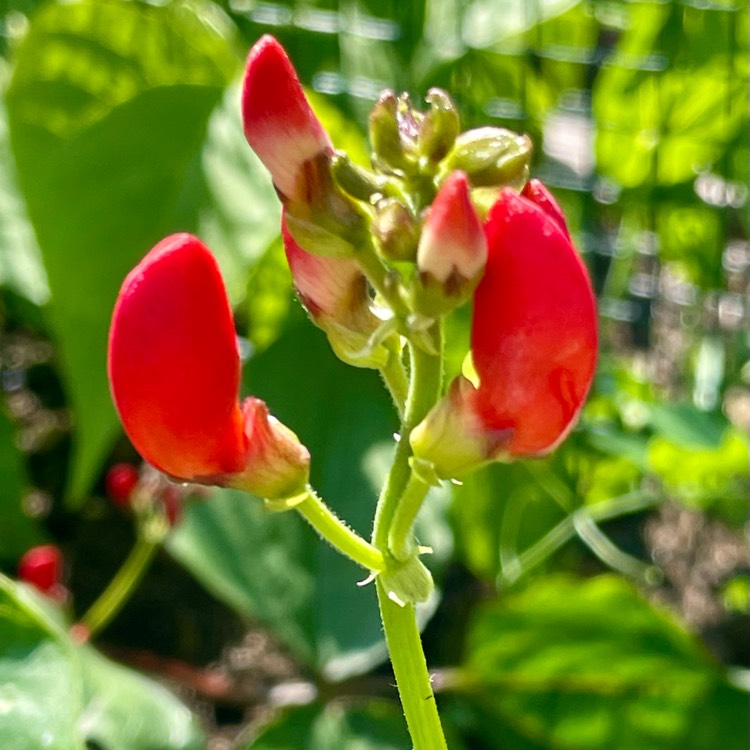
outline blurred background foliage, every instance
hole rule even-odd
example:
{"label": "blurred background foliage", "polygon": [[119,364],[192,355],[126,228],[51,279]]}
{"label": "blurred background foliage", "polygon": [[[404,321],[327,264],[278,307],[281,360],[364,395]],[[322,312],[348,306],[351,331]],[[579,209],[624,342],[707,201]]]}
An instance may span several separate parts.
{"label": "blurred background foliage", "polygon": [[[597,380],[580,426],[553,457],[489,469],[433,496],[420,519],[420,538],[436,548],[432,565],[443,595],[424,608],[425,641],[452,747],[485,750],[649,750],[747,748],[748,612],[747,492],[750,409],[748,347],[748,13],[740,0],[451,0],[298,2],[73,0],[4,0],[0,14],[0,567],[11,576],[22,551],[43,540],[60,543],[67,557],[73,621],[104,587],[132,544],[131,523],[104,499],[103,475],[115,461],[138,461],[119,429],[106,382],[105,353],[110,311],[123,276],[166,232],[193,231],[214,249],[225,274],[246,356],[244,391],[259,394],[313,451],[313,481],[339,513],[366,535],[397,423],[376,376],[337,363],[294,299],[278,239],[279,207],[268,177],[245,144],[238,112],[238,84],[246,50],[264,32],[284,43],[336,145],[366,163],[365,116],[381,88],[409,91],[417,103],[432,85],[448,89],[459,105],[465,128],[490,123],[533,135],[536,146],[533,173],[554,188],[599,294],[602,345]],[[0,579],[0,692],[9,697],[0,713],[0,745],[11,748],[296,748],[408,748],[385,660],[373,591],[354,587],[359,571],[325,547],[295,516],[265,514],[258,503],[228,491],[191,503],[136,596],[96,643],[108,658],[71,640],[63,617],[11,579]],[[466,348],[469,310],[450,318],[449,371],[458,369]],[[183,703],[153,681],[112,660],[167,682]]]}

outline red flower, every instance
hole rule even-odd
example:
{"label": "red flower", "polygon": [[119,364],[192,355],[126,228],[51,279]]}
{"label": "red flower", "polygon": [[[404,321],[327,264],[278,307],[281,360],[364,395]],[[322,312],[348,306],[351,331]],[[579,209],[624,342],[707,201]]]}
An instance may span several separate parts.
{"label": "red flower", "polygon": [[[581,409],[593,379],[597,348],[596,313],[592,289],[584,265],[570,242],[560,209],[540,182],[525,198],[506,188],[488,214],[485,229],[488,246],[488,257],[485,273],[475,292],[471,339],[471,350],[478,383],[474,384],[462,376],[455,380],[447,397],[438,404],[411,436],[415,454],[434,463],[439,476],[455,476],[484,461],[538,456],[550,452],[570,431]],[[543,200],[536,200],[543,189]]]}
{"label": "red flower", "polygon": [[358,263],[350,258],[332,257],[315,255],[304,250],[293,237],[287,225],[285,211],[282,217],[282,237],[286,256],[297,294],[313,322],[327,334],[331,347],[340,359],[354,366],[365,367],[383,367],[389,355],[383,345],[369,346],[368,341],[381,322],[371,311],[371,301],[367,281]]}
{"label": "red flower", "polygon": [[510,430],[510,436],[503,450],[514,456],[539,455],[550,451],[571,429],[587,395],[594,373],[597,345],[595,302],[586,270],[567,235],[559,208],[553,213],[506,188],[489,214],[486,226],[489,256],[485,274],[475,293],[471,343],[474,365],[481,381],[474,400],[475,409],[485,427],[494,430]]}
{"label": "red flower", "polygon": [[442,185],[429,210],[418,246],[417,263],[420,273],[429,274],[438,281],[445,283],[453,276],[466,280],[476,279],[482,274],[487,258],[487,245],[481,223],[470,200],[468,179],[464,172],[456,171],[451,174]]}
{"label": "red flower", "polygon": [[242,94],[242,109],[245,137],[271,174],[275,186],[283,196],[290,200],[305,202],[307,188],[304,173],[305,163],[322,153],[333,153],[333,148],[330,139],[309,105],[295,71],[282,46],[271,35],[265,35],[252,47],[247,61]]}
{"label": "red flower", "polygon": [[179,480],[239,487],[264,497],[284,497],[303,491],[307,478],[309,455],[291,432],[270,417],[264,403],[251,397],[239,405],[240,362],[230,306],[216,261],[208,249],[195,237],[179,233],[161,241],[125,279],[114,310],[109,343],[109,375],[113,398],[128,436],[139,453],[156,468]]}
{"label": "red flower", "polygon": [[40,545],[27,550],[19,561],[18,570],[19,579],[32,585],[43,593],[55,599],[64,599],[66,593],[62,583],[63,558],[60,549],[54,545]]}

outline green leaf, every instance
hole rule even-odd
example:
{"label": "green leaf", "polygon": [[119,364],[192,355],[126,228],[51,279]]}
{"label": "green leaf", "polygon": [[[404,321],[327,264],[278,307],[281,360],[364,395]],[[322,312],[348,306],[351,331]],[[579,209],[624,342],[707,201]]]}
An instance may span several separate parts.
{"label": "green leaf", "polygon": [[89,646],[80,646],[69,640],[62,612],[26,586],[0,576],[0,746],[8,750],[26,750],[30,748],[50,748],[54,750],[83,750],[95,743],[98,748],[123,750],[199,750],[205,746],[205,739],[189,710],[164,688],[139,674],[108,660]]}
{"label": "green leaf", "polygon": [[77,653],[81,664],[86,705],[78,720],[78,725],[89,743],[96,742],[98,747],[122,750],[200,750],[205,747],[205,739],[190,711],[162,686],[129,669],[110,661],[90,647],[81,647]]}
{"label": "green leaf", "polygon": [[41,542],[43,538],[36,521],[32,519],[23,511],[22,504],[23,495],[28,482],[21,454],[14,442],[14,429],[12,423],[0,409],[0,489],[0,553],[0,558],[15,560],[29,548]]}
{"label": "green leaf", "polygon": [[17,52],[7,103],[12,146],[21,185],[44,260],[52,296],[50,319],[59,349],[65,383],[74,413],[74,456],[68,491],[73,502],[80,502],[117,431],[117,421],[110,401],[105,364],[109,316],[120,284],[126,273],[154,243],[170,231],[196,228],[199,193],[191,188],[209,117],[237,66],[227,30],[212,5],[205,3],[157,5],[109,0],[46,5],[35,17]]}
{"label": "green leaf", "polygon": [[[240,94],[235,87],[230,87],[209,120],[205,144],[200,157],[205,199],[200,201],[199,222],[199,233],[203,241],[211,248],[220,264],[232,304],[239,304],[246,298],[248,270],[262,257],[269,245],[279,236],[281,207],[269,174],[246,142],[238,103]],[[286,297],[291,296],[286,288]]]}
{"label": "green leaf", "polygon": [[739,708],[744,695],[727,684],[720,668],[693,637],[642,599],[626,582],[611,575],[586,581],[560,577],[549,578],[522,593],[483,607],[470,629],[464,675],[468,706],[478,706],[481,722],[493,717],[498,748],[517,750],[532,748],[563,750],[628,750],[721,747],[730,750],[744,748],[748,741],[746,711]]}
{"label": "green leaf", "polygon": [[651,424],[656,434],[682,447],[691,448],[716,448],[720,446],[730,425],[726,418],[722,414],[702,411],[690,404],[681,404],[663,403],[649,406]]}
{"label": "green leaf", "polygon": [[393,704],[382,701],[371,701],[363,705],[352,705],[342,702],[334,702],[323,707],[315,705],[292,709],[283,713],[247,745],[240,750],[402,750],[411,745],[403,716]]}
{"label": "green leaf", "polygon": [[4,102],[0,101],[0,287],[6,286],[33,303],[38,305],[48,301],[49,291],[39,249],[18,187],[11,154]]}
{"label": "green leaf", "polygon": [[54,625],[46,621],[45,615],[28,592],[7,578],[0,576],[0,707],[0,745],[8,750],[25,750],[29,748],[45,748],[51,750],[83,750],[84,746],[76,726],[83,704],[80,672],[70,644],[65,642]]}
{"label": "green leaf", "polygon": [[[209,501],[189,508],[184,522],[170,540],[170,549],[214,594],[244,614],[255,615],[271,626],[298,656],[332,680],[365,670],[386,657],[373,586],[357,587],[356,583],[366,577],[366,572],[331,549],[293,511],[278,515],[266,513],[257,499],[234,492],[219,492]],[[305,324],[291,331],[247,364],[247,389],[266,400],[273,414],[296,432],[312,454],[312,482],[335,512],[362,535],[370,535],[376,497],[390,460],[397,421],[387,394],[375,373],[347,367],[332,355],[322,333]],[[421,543],[434,544],[437,551],[449,552],[451,543],[442,517],[445,495],[430,498],[420,536]],[[426,564],[433,566],[436,561],[426,558]]]}
{"label": "green leaf", "polygon": [[740,526],[747,520],[748,466],[748,439],[744,432],[736,428],[730,428],[724,432],[723,440],[716,446],[684,445],[656,435],[649,443],[648,468],[664,482],[668,491],[677,499],[689,506],[718,512],[733,524]]}

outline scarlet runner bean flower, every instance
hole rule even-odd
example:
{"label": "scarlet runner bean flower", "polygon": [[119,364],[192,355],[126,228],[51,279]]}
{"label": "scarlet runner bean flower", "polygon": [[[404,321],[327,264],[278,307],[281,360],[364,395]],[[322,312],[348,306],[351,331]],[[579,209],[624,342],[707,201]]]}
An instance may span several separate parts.
{"label": "scarlet runner bean flower", "polygon": [[275,38],[266,34],[252,48],[248,57],[242,95],[242,112],[246,139],[271,174],[276,188],[287,199],[294,201],[305,201],[308,190],[304,177],[304,165],[320,154],[334,152],[331,140],[309,105],[295,71],[284,50]]}
{"label": "scarlet runner bean flower", "polygon": [[[326,332],[336,354],[347,363],[364,367],[382,367],[389,354],[381,345],[368,351],[366,342],[381,322],[370,310],[370,297],[366,279],[357,262],[350,257],[352,250],[350,244],[325,227],[315,225],[317,215],[325,224],[334,216],[334,223],[357,218],[356,214],[349,214],[350,203],[334,189],[330,176],[332,143],[306,98],[295,71],[284,50],[273,37],[265,35],[253,47],[249,55],[243,84],[242,107],[244,130],[248,142],[269,171],[285,208],[282,229],[285,251],[298,295],[313,321]],[[315,253],[309,252],[309,247],[314,245]]]}
{"label": "scarlet runner bean flower", "polygon": [[114,310],[110,332],[108,368],[112,394],[127,435],[144,459],[166,474],[183,481],[236,487],[268,499],[287,498],[306,490],[310,455],[294,434],[270,415],[265,404],[253,396],[239,403],[240,364],[231,310],[218,267],[210,251],[196,238],[185,233],[168,237],[155,246],[125,279]]}
{"label": "scarlet runner bean flower", "polygon": [[468,300],[482,275],[487,258],[487,244],[482,225],[472,205],[469,193],[470,186],[466,173],[456,170],[444,182],[429,210],[418,246],[416,262],[421,284],[415,305],[427,314],[441,314]]}
{"label": "scarlet runner bean flower", "polygon": [[596,314],[592,289],[584,266],[570,240],[561,209],[541,183],[535,181],[520,195],[506,187],[489,213],[484,227],[489,250],[485,273],[475,292],[471,339],[471,351],[478,384],[461,375],[454,381],[448,394],[412,433],[411,442],[416,456],[433,464],[438,477],[459,476],[487,460],[505,460],[543,455],[554,449],[573,427],[593,379],[597,347]]}

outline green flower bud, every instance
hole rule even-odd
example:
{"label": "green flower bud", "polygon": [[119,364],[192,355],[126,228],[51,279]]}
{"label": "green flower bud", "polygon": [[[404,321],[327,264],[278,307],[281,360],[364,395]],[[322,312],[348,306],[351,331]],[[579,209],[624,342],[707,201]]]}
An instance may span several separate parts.
{"label": "green flower bud", "polygon": [[402,261],[413,262],[416,258],[420,234],[420,222],[406,206],[395,198],[387,198],[378,202],[376,209],[376,215],[372,224],[372,230],[377,242],[378,249],[383,258],[389,261]]}
{"label": "green flower bud", "polygon": [[402,170],[407,167],[408,163],[401,140],[398,117],[399,101],[394,92],[386,89],[381,95],[370,113],[369,122],[369,136],[373,152],[372,159],[375,166],[397,171]]}
{"label": "green flower bud", "polygon": [[424,114],[419,133],[418,142],[420,158],[428,162],[436,163],[444,158],[453,146],[460,131],[460,120],[457,108],[447,93],[440,88],[433,88],[427,93],[426,100],[430,105],[430,111]]}
{"label": "green flower bud", "polygon": [[358,200],[369,202],[375,196],[383,192],[385,178],[379,177],[368,170],[353,163],[344,152],[336,152],[332,158],[331,167],[331,174],[336,185],[348,195]]}
{"label": "green flower bud", "polygon": [[464,132],[458,136],[452,149],[441,165],[441,179],[455,170],[461,170],[467,173],[473,187],[500,186],[522,187],[528,177],[529,163],[533,144],[527,135],[519,135],[511,131],[494,127],[484,127]]}

